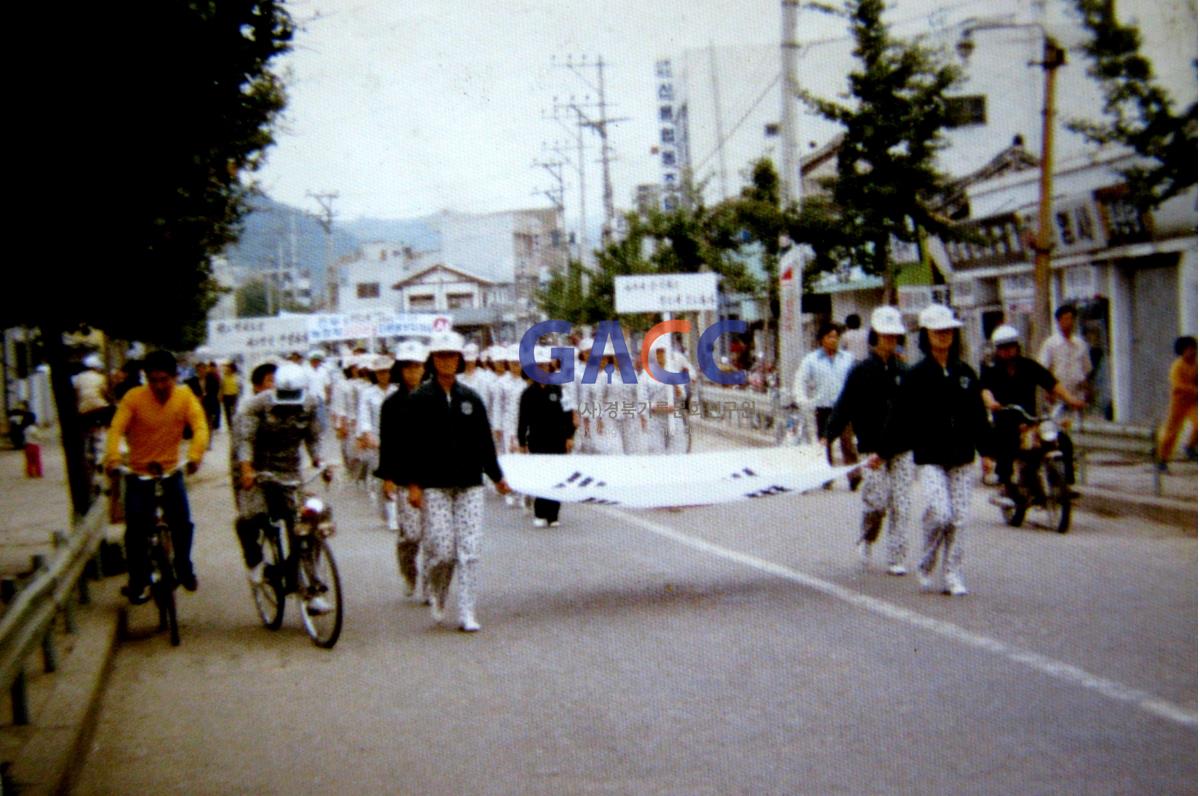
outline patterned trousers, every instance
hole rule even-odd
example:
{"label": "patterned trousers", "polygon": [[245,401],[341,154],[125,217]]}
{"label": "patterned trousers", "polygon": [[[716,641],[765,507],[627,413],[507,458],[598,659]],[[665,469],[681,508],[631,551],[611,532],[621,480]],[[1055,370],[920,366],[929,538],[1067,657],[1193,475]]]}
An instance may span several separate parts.
{"label": "patterned trousers", "polygon": [[903,453],[884,460],[879,469],[863,468],[862,498],[864,507],[861,540],[871,545],[877,540],[886,516],[888,523],[886,537],[888,565],[904,564],[908,554],[908,526],[911,508],[911,496],[915,470],[911,453]]}
{"label": "patterned trousers", "polygon": [[944,574],[960,575],[963,555],[963,534],[975,475],[971,464],[950,468],[937,465],[923,465],[918,468],[925,504],[922,523],[924,531],[924,546],[919,568],[923,574],[930,575],[936,566],[940,551]]}
{"label": "patterned trousers", "polygon": [[424,490],[425,510],[425,538],[423,546],[425,554],[427,584],[434,600],[440,605],[444,605],[451,580],[457,566],[459,577],[459,604],[460,616],[463,620],[474,617],[478,560],[481,547],[484,486],[460,488],[430,488]]}

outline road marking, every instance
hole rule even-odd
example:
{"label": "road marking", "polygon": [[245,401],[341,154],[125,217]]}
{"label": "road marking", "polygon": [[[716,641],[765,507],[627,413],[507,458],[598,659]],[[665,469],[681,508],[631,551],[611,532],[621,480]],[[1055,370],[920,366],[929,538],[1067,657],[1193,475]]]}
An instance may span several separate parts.
{"label": "road marking", "polygon": [[706,542],[636,515],[610,508],[596,507],[596,510],[688,547],[797,583],[818,592],[887,618],[929,631],[948,639],[1001,656],[1058,680],[1094,691],[1112,699],[1133,705],[1148,713],[1190,728],[1197,728],[1197,712],[1144,691],[1093,674],[1070,664],[971,631],[949,622],[932,618],[900,606],[766,560]]}

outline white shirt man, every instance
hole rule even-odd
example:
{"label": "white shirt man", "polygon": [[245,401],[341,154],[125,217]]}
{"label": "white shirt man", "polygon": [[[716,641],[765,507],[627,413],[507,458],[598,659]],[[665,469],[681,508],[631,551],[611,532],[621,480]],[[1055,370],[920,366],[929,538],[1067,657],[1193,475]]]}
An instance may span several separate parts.
{"label": "white shirt man", "polygon": [[1092,368],[1089,346],[1075,331],[1076,314],[1073,308],[1064,305],[1056,313],[1057,330],[1045,340],[1039,352],[1038,361],[1054,375],[1057,380],[1075,396],[1087,396],[1087,380]]}

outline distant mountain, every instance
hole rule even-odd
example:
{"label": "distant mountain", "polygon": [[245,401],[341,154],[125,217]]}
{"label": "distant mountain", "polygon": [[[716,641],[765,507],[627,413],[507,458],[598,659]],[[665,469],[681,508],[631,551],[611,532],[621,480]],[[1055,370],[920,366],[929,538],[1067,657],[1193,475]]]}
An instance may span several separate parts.
{"label": "distant mountain", "polygon": [[424,218],[400,220],[387,220],[360,218],[352,221],[338,222],[337,226],[355,237],[362,242],[393,242],[406,244],[417,251],[434,251],[440,249],[441,240],[435,218]]}

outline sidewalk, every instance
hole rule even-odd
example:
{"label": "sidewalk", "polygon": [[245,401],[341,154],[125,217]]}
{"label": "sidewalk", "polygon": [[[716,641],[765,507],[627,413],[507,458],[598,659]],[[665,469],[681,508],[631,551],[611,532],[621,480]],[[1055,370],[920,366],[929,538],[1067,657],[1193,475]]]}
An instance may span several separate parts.
{"label": "sidewalk", "polygon": [[[1087,455],[1086,482],[1076,486],[1081,495],[1076,504],[1082,510],[1114,516],[1127,516],[1133,520],[1144,519],[1179,527],[1185,532],[1195,536],[1197,529],[1197,465],[1193,462],[1172,462],[1167,473],[1161,474],[1161,495],[1156,495],[1154,485],[1155,473],[1152,464],[1124,459],[1118,454],[1097,452]],[[739,417],[737,411],[731,411],[722,418],[692,417],[693,429],[725,438],[735,445],[769,446],[775,444],[774,430],[754,429],[750,419]]]}

